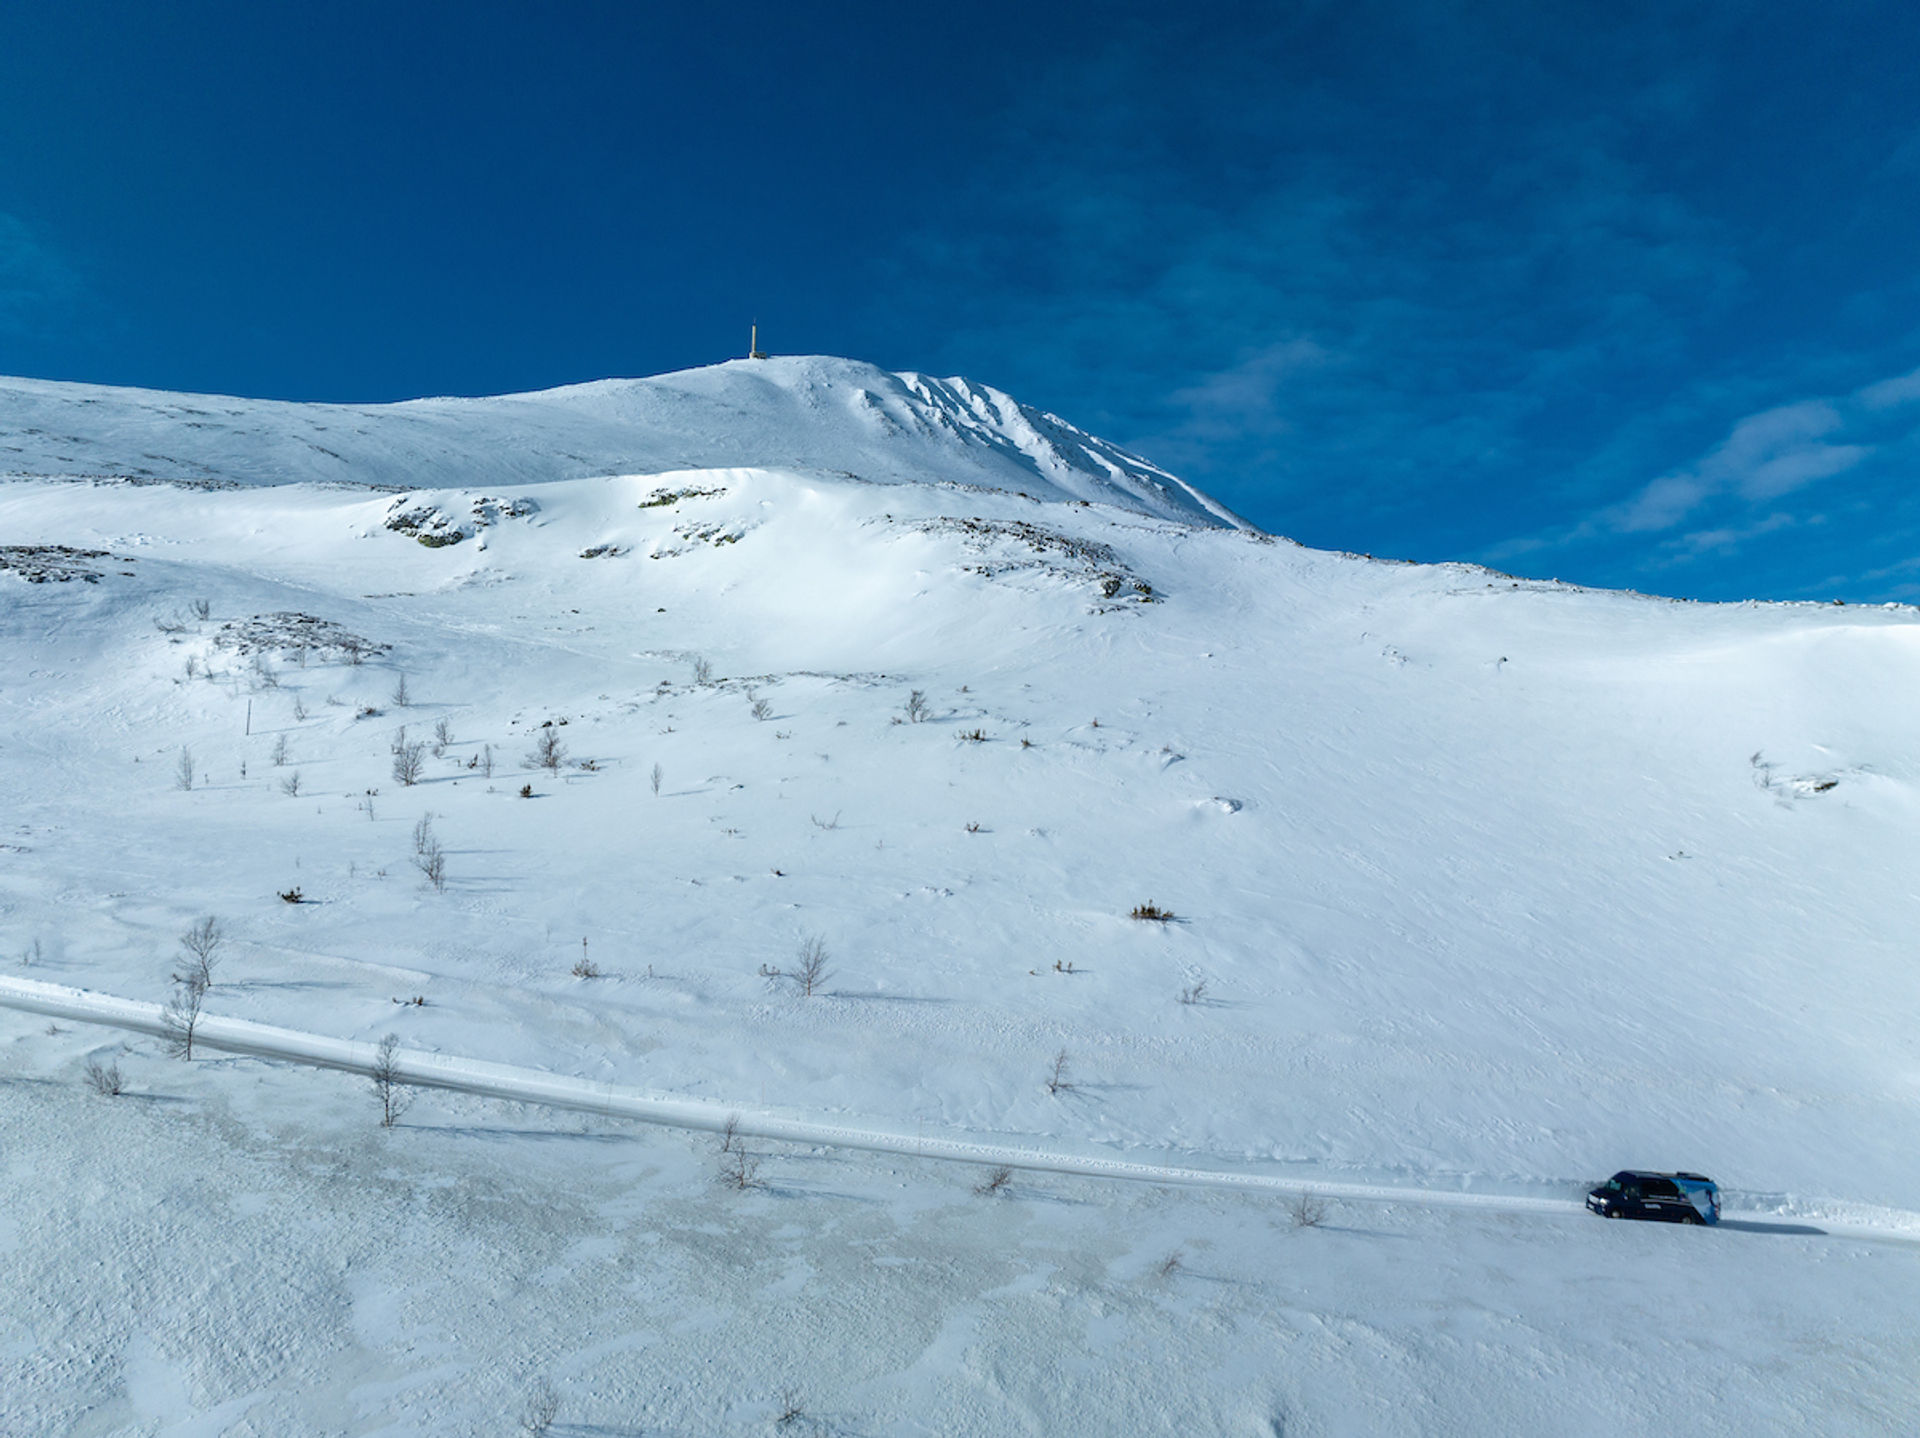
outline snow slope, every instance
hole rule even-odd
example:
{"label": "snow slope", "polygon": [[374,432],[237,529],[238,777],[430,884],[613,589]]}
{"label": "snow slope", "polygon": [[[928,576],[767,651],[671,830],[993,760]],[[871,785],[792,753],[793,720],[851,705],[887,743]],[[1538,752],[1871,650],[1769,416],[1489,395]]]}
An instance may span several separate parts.
{"label": "snow slope", "polygon": [[[504,401],[439,401],[408,451],[392,407],[367,424],[367,483],[419,464],[404,495],[304,481],[294,460],[311,407],[247,406],[219,463],[277,483],[225,488],[23,477],[0,486],[1,926],[18,982],[161,1002],[188,923],[214,913],[230,932],[207,1008],[242,1039],[266,1024],[335,1059],[390,1032],[438,1073],[490,1073],[488,1093],[618,1094],[632,1113],[741,1114],[765,1167],[757,1191],[719,1184],[710,1139],[509,1107],[450,1087],[384,1134],[354,1079],[209,1054],[183,1065],[149,1039],[0,1011],[8,1224],[1,1228],[0,1383],[39,1432],[489,1432],[542,1374],[582,1432],[760,1432],[782,1387],[801,1387],[823,1432],[1602,1432],[1678,1418],[1706,1431],[1898,1432],[1920,1401],[1915,1246],[1919,1209],[1914,871],[1920,847],[1911,718],[1920,651],[1913,610],[1682,603],[1313,552],[1229,525],[1172,481],[1037,477],[998,397],[990,435],[912,426],[882,384],[871,471],[825,458],[847,435],[841,361],[777,361]],[[1598,1223],[1571,1208],[1586,1185],[1621,1166],[1702,1168],[1722,1181],[1732,1223],[1706,1234]],[[168,1282],[183,1258],[141,1244],[140,1183],[187,1243],[231,1243],[239,1268],[188,1305],[116,1304],[117,1283]],[[1294,1229],[1280,1196],[1103,1187],[1100,1166],[1343,1195],[1329,1228]],[[112,396],[64,411],[73,455],[139,452],[137,407],[190,401]],[[605,473],[631,417],[679,406],[701,447]],[[991,1199],[930,1153],[1058,1155]],[[86,1059],[119,1056],[138,1103],[77,1092]],[[824,939],[832,968],[811,998],[782,976],[808,937]],[[423,818],[446,862],[438,891],[416,861]],[[417,783],[396,780],[394,748],[425,740]],[[286,1301],[249,1300],[243,1274],[271,1270]],[[528,759],[543,731],[565,745],[553,772]]]}

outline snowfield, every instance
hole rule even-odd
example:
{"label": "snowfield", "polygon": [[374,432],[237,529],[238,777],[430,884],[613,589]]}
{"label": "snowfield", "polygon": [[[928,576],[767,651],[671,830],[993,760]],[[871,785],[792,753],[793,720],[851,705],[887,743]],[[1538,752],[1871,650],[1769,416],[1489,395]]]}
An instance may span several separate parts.
{"label": "snowfield", "polygon": [[[1805,605],[1706,606],[1307,550],[1262,534],[1150,464],[988,389],[825,359],[782,359],[500,399],[319,407],[0,380],[0,781],[0,1431],[33,1434],[509,1433],[550,1384],[556,1434],[1350,1433],[1911,1432],[1920,1413],[1920,990],[1916,612]],[[1585,1188],[1619,1167],[1700,1169],[1722,1183],[1728,1221],[1715,1231],[1598,1222],[1577,1207]],[[155,1035],[190,925],[211,914],[223,930],[191,1063]],[[389,1130],[363,1071],[390,1032],[411,1106]],[[810,940],[827,956],[810,995],[795,976]],[[92,1092],[87,1065],[118,1065],[123,1094]],[[748,1172],[714,1132],[735,1115]]]}

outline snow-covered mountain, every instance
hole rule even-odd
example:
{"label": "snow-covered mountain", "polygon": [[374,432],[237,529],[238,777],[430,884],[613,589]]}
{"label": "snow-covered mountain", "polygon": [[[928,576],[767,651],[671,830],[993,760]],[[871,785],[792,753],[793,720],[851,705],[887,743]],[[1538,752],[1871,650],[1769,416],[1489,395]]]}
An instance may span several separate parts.
{"label": "snow-covered mountain", "polygon": [[0,378],[0,473],[166,479],[242,485],[335,482],[395,488],[450,484],[479,488],[589,476],[709,468],[777,467],[857,476],[867,481],[969,484],[1027,492],[1038,498],[1086,500],[1193,523],[1248,527],[1224,507],[1150,463],[990,387],[887,370],[827,356],[732,362],[648,379],[607,381],[492,399],[438,398],[386,405],[295,404]]}
{"label": "snow-covered mountain", "polygon": [[[1912,733],[1920,634],[1912,609],[1690,604],[1307,550],[1253,531],[1167,474],[994,392],[829,360],[779,360],[504,399],[322,408],[7,382],[0,414],[0,872],[0,1406],[20,1432],[496,1432],[551,1381],[567,1432],[758,1433],[792,1400],[820,1431],[896,1434],[1182,1432],[1898,1431],[1920,1404],[1920,1164],[1916,1164],[1920,775]],[[210,914],[226,931],[206,1008],[243,1047],[335,1062],[389,1034],[447,1081],[385,1132],[360,1079],[203,1050],[191,1064],[80,1013],[132,1024],[178,991],[182,932]],[[1585,1185],[1623,1166],[1704,1169],[1725,1185],[1728,1222],[1706,1233],[1594,1221],[1576,1207]],[[739,1114],[755,1181],[706,1134],[591,1117]],[[555,1111],[480,1097],[531,1091],[485,1063],[550,1074]],[[998,1188],[938,1154],[1032,1156]],[[134,1103],[86,1091],[86,1064],[119,1065]],[[1326,1224],[1276,1195],[1306,1186],[1338,1200]],[[828,955],[812,995],[792,979],[811,940]]]}

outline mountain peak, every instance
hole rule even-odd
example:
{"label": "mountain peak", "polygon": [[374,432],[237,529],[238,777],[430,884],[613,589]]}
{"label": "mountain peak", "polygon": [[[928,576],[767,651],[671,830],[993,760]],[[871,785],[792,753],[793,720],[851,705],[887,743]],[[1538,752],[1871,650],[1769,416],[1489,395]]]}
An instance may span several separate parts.
{"label": "mountain peak", "polygon": [[319,482],[410,488],[450,484],[491,486],[618,474],[721,468],[776,468],[825,471],[872,482],[959,484],[1023,493],[1041,500],[1099,503],[1189,525],[1253,528],[1230,510],[1150,462],[994,388],[960,378],[937,378],[829,356],[782,356],[732,361],[648,378],[597,381],[524,394],[470,398],[436,397],[379,406],[297,403],[0,379],[0,437],[10,472],[250,485]]}

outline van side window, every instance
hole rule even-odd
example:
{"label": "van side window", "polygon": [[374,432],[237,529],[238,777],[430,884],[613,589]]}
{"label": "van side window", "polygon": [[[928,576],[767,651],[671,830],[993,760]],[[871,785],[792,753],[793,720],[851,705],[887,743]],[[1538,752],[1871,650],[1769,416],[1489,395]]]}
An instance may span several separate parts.
{"label": "van side window", "polygon": [[1644,1196],[1648,1198],[1671,1199],[1681,1197],[1677,1188],[1670,1180],[1658,1178],[1650,1178],[1643,1181],[1642,1186]]}

